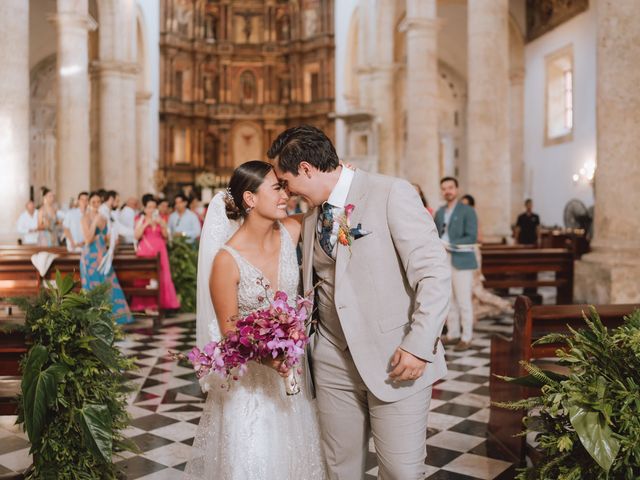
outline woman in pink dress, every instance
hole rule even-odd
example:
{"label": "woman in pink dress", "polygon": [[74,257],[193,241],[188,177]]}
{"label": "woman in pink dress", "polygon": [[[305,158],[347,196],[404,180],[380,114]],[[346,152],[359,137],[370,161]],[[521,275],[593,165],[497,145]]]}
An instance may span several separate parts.
{"label": "woman in pink dress", "polygon": [[[170,309],[178,309],[180,305],[171,276],[166,241],[168,237],[168,230],[166,222],[160,218],[156,200],[145,196],[143,212],[136,221],[134,235],[138,242],[136,255],[142,257],[155,257],[159,252],[160,256],[160,308],[165,310]],[[151,297],[132,296],[131,310],[137,311],[158,310],[157,300]]]}

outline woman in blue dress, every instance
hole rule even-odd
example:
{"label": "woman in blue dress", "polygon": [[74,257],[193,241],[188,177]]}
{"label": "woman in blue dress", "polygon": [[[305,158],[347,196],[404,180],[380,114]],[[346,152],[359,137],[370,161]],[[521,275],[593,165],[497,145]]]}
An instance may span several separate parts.
{"label": "woman in blue dress", "polygon": [[107,243],[107,220],[98,212],[101,202],[100,196],[95,192],[91,192],[89,202],[89,206],[82,222],[85,244],[83,248],[80,263],[80,268],[82,284],[82,288],[89,290],[98,285],[105,283],[111,285],[111,297],[113,313],[117,323],[132,323],[133,319],[125,297],[112,266],[105,273],[99,270],[102,259],[106,256],[108,250]]}

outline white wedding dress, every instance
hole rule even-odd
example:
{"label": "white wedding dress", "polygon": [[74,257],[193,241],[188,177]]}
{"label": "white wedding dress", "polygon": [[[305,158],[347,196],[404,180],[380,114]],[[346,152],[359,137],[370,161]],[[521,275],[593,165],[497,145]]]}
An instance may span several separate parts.
{"label": "white wedding dress", "polygon": [[[292,396],[286,396],[283,378],[272,369],[251,361],[247,373],[237,381],[232,381],[229,391],[221,388],[221,379],[214,374],[207,377],[208,395],[193,447],[193,457],[186,467],[187,478],[213,480],[320,480],[326,478],[320,443],[316,407],[304,388],[304,374],[298,376],[302,392]],[[239,314],[244,315],[269,304],[257,300],[266,294],[260,283],[263,274],[233,249],[225,245],[221,247],[230,253],[237,263],[240,273],[238,292]],[[278,289],[284,291],[293,302],[298,292],[299,273],[294,245],[285,227],[280,224],[281,238]],[[274,295],[270,289],[270,299]]]}

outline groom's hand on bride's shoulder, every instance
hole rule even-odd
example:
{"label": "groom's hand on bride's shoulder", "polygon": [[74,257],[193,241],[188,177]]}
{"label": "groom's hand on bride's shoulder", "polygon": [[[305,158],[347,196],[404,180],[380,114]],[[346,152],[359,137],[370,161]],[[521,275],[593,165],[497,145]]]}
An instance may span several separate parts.
{"label": "groom's hand on bride's shoulder", "polygon": [[427,362],[400,348],[397,348],[392,359],[391,364],[392,370],[389,375],[390,379],[394,382],[410,381],[414,381],[420,378],[423,374]]}

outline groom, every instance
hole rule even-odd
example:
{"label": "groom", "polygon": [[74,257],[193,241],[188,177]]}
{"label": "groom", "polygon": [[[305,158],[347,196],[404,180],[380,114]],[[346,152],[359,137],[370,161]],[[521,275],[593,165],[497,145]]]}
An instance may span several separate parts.
{"label": "groom", "polygon": [[363,478],[369,433],[373,434],[379,467],[379,478],[386,480],[423,479],[426,448],[427,417],[433,383],[446,375],[444,350],[439,337],[448,311],[451,288],[450,269],[433,221],[424,208],[413,186],[404,180],[349,169],[340,165],[333,144],[321,130],[310,126],[299,126],[281,133],[268,151],[280,179],[286,181],[291,194],[302,196],[312,207],[303,220],[303,285],[306,293],[316,284],[315,301],[319,316],[311,348],[312,371],[320,417],[323,446],[331,480],[353,480]]}

